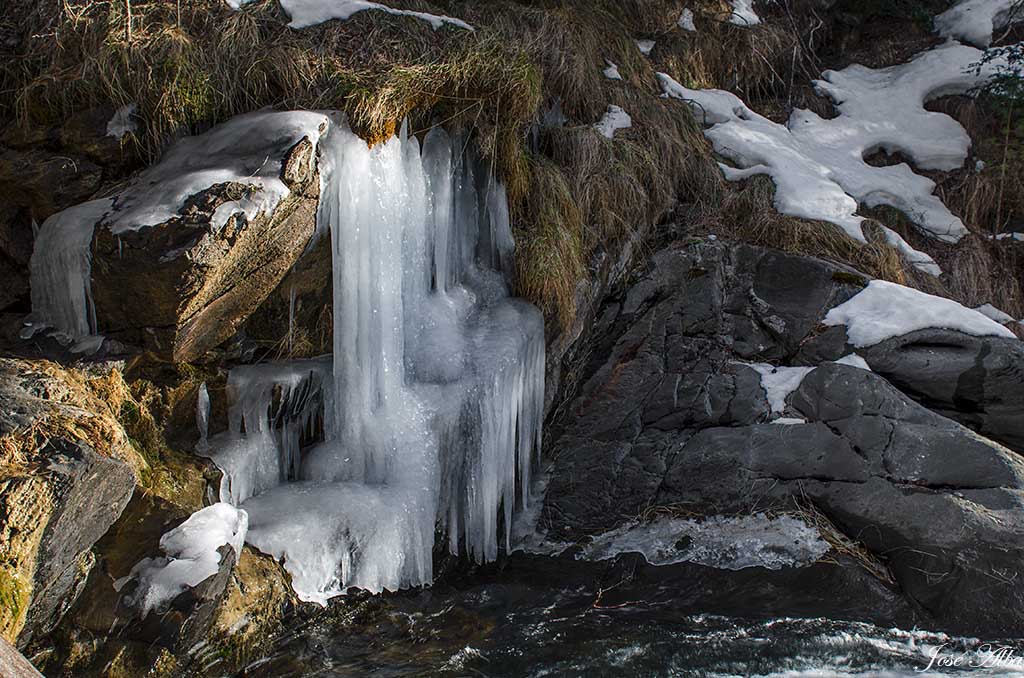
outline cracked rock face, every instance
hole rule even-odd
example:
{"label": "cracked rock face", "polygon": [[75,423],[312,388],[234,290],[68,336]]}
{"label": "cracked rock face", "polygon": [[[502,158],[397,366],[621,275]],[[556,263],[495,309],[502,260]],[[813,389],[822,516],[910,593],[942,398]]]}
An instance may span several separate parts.
{"label": "cracked rock face", "polygon": [[[754,512],[798,501],[810,502],[845,534],[887,565],[900,591],[931,625],[962,633],[1005,635],[1024,631],[1024,596],[1015,581],[1024,566],[1024,463],[1014,452],[958,423],[962,422],[1011,445],[1022,413],[1021,344],[1010,340],[979,339],[945,331],[915,333],[860,352],[877,373],[832,362],[849,352],[844,333],[819,326],[826,312],[859,291],[858,276],[833,264],[746,246],[702,245],[659,252],[651,269],[619,298],[608,300],[593,335],[600,338],[584,371],[585,381],[554,436],[556,462],[542,521],[555,539],[573,539],[613,528],[653,506],[681,506],[696,515]],[[816,366],[786,398],[785,425],[776,422],[759,373],[743,361]]]}

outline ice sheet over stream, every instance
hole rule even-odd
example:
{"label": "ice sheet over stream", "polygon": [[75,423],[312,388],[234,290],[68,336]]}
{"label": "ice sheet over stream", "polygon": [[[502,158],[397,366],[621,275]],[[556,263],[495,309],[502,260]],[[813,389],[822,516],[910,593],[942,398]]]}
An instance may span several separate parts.
{"label": "ice sheet over stream", "polygon": [[334,357],[236,368],[229,376],[230,431],[210,439],[211,456],[225,472],[220,499],[245,507],[250,519],[247,542],[283,561],[301,598],[322,603],[352,586],[375,592],[431,583],[435,527],[448,535],[448,549],[482,562],[496,557],[501,539],[508,545],[513,509],[526,506],[533,452],[540,448],[544,379],[543,319],[537,308],[509,296],[513,246],[505,190],[465,150],[467,143],[435,128],[421,142],[405,133],[371,149],[336,119],[320,146],[322,187],[317,236],[331,238],[333,255]]}

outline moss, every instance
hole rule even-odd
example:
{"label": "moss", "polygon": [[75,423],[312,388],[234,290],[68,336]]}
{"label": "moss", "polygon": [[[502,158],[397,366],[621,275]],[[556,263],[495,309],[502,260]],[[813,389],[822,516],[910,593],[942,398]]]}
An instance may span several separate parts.
{"label": "moss", "polygon": [[0,631],[8,642],[14,643],[23,622],[29,601],[30,588],[16,575],[12,575],[5,564],[0,564]]}

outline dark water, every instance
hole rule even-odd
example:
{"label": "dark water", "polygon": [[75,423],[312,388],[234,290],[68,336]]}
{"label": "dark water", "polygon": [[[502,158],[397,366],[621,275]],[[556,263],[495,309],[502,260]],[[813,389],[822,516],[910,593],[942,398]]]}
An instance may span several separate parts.
{"label": "dark water", "polygon": [[[573,587],[572,563],[551,561],[538,568],[536,559],[529,566],[436,587],[422,592],[339,601],[326,612],[295,626],[291,633],[240,672],[222,671],[210,664],[209,675],[237,675],[252,678],[360,676],[592,677],[613,676],[869,676],[982,675],[1024,676],[1024,640],[996,642],[989,649],[983,641],[918,630],[902,630],[879,624],[792,617],[749,619],[702,612],[683,612],[663,596],[640,597],[641,588],[624,593],[605,589],[586,575]],[[717,590],[710,579],[699,584],[706,594],[697,606],[736,610],[736,587]],[[934,654],[948,665],[937,662],[925,673]],[[683,574],[691,582],[694,573]]]}

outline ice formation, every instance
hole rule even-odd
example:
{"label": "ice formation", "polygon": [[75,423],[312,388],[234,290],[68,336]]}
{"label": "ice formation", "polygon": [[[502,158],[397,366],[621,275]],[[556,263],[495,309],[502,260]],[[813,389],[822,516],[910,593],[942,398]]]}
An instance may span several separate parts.
{"label": "ice formation", "polygon": [[620,107],[613,105],[609,105],[604,115],[600,121],[594,125],[600,134],[610,139],[614,138],[615,132],[621,129],[629,129],[632,125],[632,121],[630,116]]}
{"label": "ice formation", "polygon": [[611,531],[593,537],[577,557],[586,560],[606,560],[623,553],[640,552],[651,565],[664,565],[689,562],[722,569],[736,570],[752,567],[762,567],[773,570],[811,565],[831,549],[816,529],[796,517],[785,515],[774,517],[757,514],[730,518],[717,516],[698,521],[688,519],[662,518],[649,523],[629,523]]}
{"label": "ice formation", "polygon": [[952,8],[938,15],[934,22],[936,31],[944,37],[957,39],[981,47],[987,47],[992,43],[994,30],[1005,28],[1012,22],[1024,20],[1024,10],[1019,5],[1019,0],[961,0]]}
{"label": "ice formation", "polygon": [[[727,179],[739,180],[758,174],[769,174],[777,187],[775,205],[781,213],[833,223],[858,240],[865,240],[858,204],[870,207],[889,205],[904,212],[922,232],[946,242],[956,242],[968,231],[933,193],[935,182],[916,173],[905,163],[879,167],[868,164],[864,159],[879,150],[902,154],[923,170],[950,170],[963,166],[971,141],[962,127],[949,116],[925,110],[924,103],[940,96],[966,93],[992,76],[997,64],[988,64],[979,74],[973,66],[983,54],[975,48],[949,43],[921,54],[906,64],[878,70],[855,65],[840,71],[827,71],[815,84],[818,92],[831,98],[840,115],[826,120],[811,111],[796,109],[785,126],[752,112],[736,95],[720,90],[693,90],[684,87],[664,73],[658,74],[665,96],[685,100],[709,128],[705,133],[718,152],[736,165],[721,165]],[[915,250],[894,232],[886,228],[886,238],[920,269],[936,275],[940,270],[929,256]]]}
{"label": "ice formation", "polygon": [[728,0],[733,9],[730,19],[731,23],[742,26],[751,26],[760,24],[761,20],[753,8],[753,0]]}
{"label": "ice formation", "polygon": [[194,587],[218,572],[222,557],[219,549],[227,544],[231,546],[236,560],[240,556],[246,535],[248,520],[246,512],[225,503],[218,503],[196,512],[179,526],[163,535],[159,542],[165,557],[146,558],[134,566],[129,576],[115,583],[119,591],[131,579],[137,580],[137,586],[128,597],[130,604],[140,609],[144,617],[172,600],[187,588]]}
{"label": "ice formation", "polygon": [[316,145],[328,121],[324,114],[297,111],[293,112],[260,112],[239,116],[199,136],[186,138],[176,143],[157,164],[141,173],[128,187],[113,197],[88,202],[55,214],[45,221],[36,240],[31,261],[32,331],[48,328],[74,341],[103,331],[97,325],[91,297],[91,244],[96,226],[101,224],[116,235],[166,222],[177,216],[190,197],[219,184],[234,182],[249,186],[246,197],[220,205],[211,219],[212,228],[221,228],[233,217],[253,220],[258,214],[271,212],[290,191],[280,177],[286,153],[305,137]]}
{"label": "ice formation", "polygon": [[224,471],[221,499],[244,506],[250,517],[248,542],[285,563],[300,597],[321,603],[353,586],[376,592],[431,583],[435,528],[447,533],[449,550],[482,562],[496,557],[500,540],[508,547],[514,509],[527,505],[533,454],[540,447],[545,353],[542,315],[533,306],[508,297],[513,245],[504,188],[465,150],[466,142],[435,128],[420,142],[404,133],[371,149],[338,121],[321,144],[322,192],[317,231],[330,234],[333,254],[334,352],[326,358],[237,368],[229,374],[229,431],[211,440],[211,456]]}
{"label": "ice formation", "polygon": [[[355,14],[367,10],[375,10],[398,16],[409,16],[427,22],[436,30],[446,24],[470,31],[474,30],[472,26],[462,20],[447,16],[415,11],[395,9],[381,3],[362,0],[280,0],[281,6],[291,19],[289,26],[296,29],[300,29],[320,24],[333,19],[345,21]],[[253,0],[242,0],[243,5]]]}
{"label": "ice formation", "polygon": [[677,25],[684,30],[692,32],[696,32],[696,28],[694,20],[694,12],[688,8],[683,10]]}
{"label": "ice formation", "polygon": [[830,310],[823,323],[830,326],[845,325],[850,343],[856,347],[872,346],[888,339],[922,329],[935,328],[954,330],[975,336],[1017,337],[1010,330],[979,312],[949,299],[933,296],[917,290],[881,280],[872,280],[865,289],[843,304]]}
{"label": "ice formation", "polygon": [[199,445],[199,449],[204,449],[208,446],[209,430],[209,424],[211,404],[207,386],[204,381],[197,390],[196,415],[196,422],[198,431],[200,436]]}
{"label": "ice formation", "polygon": [[606,59],[606,67],[603,71],[603,75],[607,78],[613,80],[622,80],[617,64]]}

